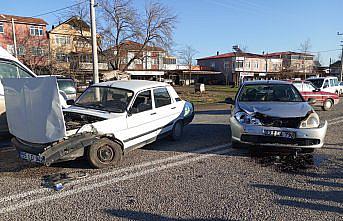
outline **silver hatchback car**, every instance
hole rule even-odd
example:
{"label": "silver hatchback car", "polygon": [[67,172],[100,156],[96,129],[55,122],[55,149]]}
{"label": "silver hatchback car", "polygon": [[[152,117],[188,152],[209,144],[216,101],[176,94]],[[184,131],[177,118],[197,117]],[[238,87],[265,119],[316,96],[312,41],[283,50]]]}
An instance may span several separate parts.
{"label": "silver hatchback car", "polygon": [[232,143],[234,147],[238,147],[242,144],[256,144],[266,146],[285,147],[301,149],[305,152],[311,152],[316,148],[322,148],[327,129],[327,121],[321,122],[318,115],[313,109],[310,104],[315,102],[314,98],[306,102],[297,89],[290,82],[271,80],[269,81],[254,81],[244,82],[241,86],[234,100],[230,98],[226,99],[226,103],[234,105],[230,119],[230,123],[232,135]]}

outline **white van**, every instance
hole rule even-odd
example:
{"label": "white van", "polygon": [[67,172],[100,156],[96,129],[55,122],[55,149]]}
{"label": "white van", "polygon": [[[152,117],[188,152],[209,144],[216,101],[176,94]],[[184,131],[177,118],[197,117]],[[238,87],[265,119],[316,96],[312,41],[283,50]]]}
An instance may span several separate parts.
{"label": "white van", "polygon": [[[4,88],[2,84],[1,79],[6,78],[27,78],[36,77],[38,76],[34,73],[27,67],[16,58],[9,53],[9,52],[0,46],[0,138],[9,135],[9,132],[7,122],[5,104],[4,92]],[[59,94],[62,107],[65,107],[67,98],[64,92],[59,91]]]}
{"label": "white van", "polygon": [[[0,79],[7,78],[27,78],[36,77],[36,75],[16,58],[13,56],[7,51],[1,47],[0,48]],[[5,110],[4,89],[3,85],[2,84],[0,80],[0,137],[6,135],[8,135],[8,129],[6,115]]]}
{"label": "white van", "polygon": [[310,81],[314,86],[318,88],[322,91],[324,91],[338,94],[339,95],[343,93],[343,90],[340,85],[339,87],[339,82],[337,77],[329,76],[327,77],[313,77],[306,79],[306,81]]}

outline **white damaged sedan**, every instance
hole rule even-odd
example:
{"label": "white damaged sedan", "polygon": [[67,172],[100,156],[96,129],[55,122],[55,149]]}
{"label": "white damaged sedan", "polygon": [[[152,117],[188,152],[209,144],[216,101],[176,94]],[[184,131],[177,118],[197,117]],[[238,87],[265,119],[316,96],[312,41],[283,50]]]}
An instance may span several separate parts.
{"label": "white damaged sedan", "polygon": [[291,83],[284,81],[270,80],[272,81],[254,81],[244,82],[241,86],[236,96],[235,100],[227,99],[226,102],[234,105],[230,119],[233,146],[239,147],[243,144],[255,144],[276,147],[285,147],[295,149],[300,149],[305,152],[311,152],[316,148],[322,148],[327,129],[327,121],[320,121],[319,117],[309,103],[314,103],[315,100],[305,101],[297,89]]}
{"label": "white damaged sedan", "polygon": [[173,87],[165,83],[138,80],[105,82],[92,85],[74,102],[69,102],[70,106],[62,111],[57,98],[57,86],[55,78],[47,77],[33,80],[29,79],[4,80],[7,115],[10,132],[15,136],[12,141],[22,159],[49,165],[56,162],[71,160],[79,157],[86,156],[93,167],[100,168],[116,165],[121,159],[123,154],[131,150],[138,148],[155,141],[159,137],[169,135],[175,140],[181,139],[183,127],[191,122],[194,116],[194,109],[192,104],[179,98]]}

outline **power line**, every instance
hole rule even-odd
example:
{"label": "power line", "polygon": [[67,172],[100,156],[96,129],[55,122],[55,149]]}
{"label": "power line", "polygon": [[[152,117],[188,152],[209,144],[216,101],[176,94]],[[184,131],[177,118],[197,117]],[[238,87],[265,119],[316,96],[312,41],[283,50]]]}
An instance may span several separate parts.
{"label": "power line", "polygon": [[39,14],[31,17],[38,17],[43,16],[45,15],[54,13],[60,11],[70,8],[71,8],[78,5],[82,4],[86,2],[88,2],[88,0],[87,0],[80,2],[66,7],[58,9],[51,11],[49,11],[45,13]]}

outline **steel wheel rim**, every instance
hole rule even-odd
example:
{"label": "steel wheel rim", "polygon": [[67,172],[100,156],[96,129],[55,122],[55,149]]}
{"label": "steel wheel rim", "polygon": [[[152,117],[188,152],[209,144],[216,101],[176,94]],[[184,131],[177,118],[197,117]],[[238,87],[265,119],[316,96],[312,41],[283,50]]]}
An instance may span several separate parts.
{"label": "steel wheel rim", "polygon": [[107,145],[104,145],[99,148],[97,152],[98,158],[101,162],[106,163],[110,163],[113,159],[115,155],[115,154],[111,146]]}

